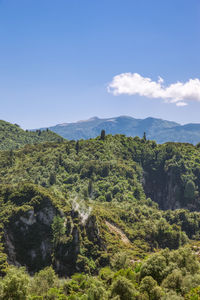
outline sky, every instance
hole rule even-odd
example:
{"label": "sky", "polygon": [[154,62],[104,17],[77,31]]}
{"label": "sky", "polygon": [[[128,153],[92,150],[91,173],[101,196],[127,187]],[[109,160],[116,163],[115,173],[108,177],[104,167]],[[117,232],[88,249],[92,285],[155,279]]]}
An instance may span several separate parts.
{"label": "sky", "polygon": [[87,119],[94,116],[103,117],[112,117],[122,115],[127,115],[137,118],[155,117],[175,121],[182,124],[189,123],[200,123],[200,0],[170,0],[166,1],[154,0],[15,0],[0,0],[0,119],[19,124],[23,128],[36,128]]}

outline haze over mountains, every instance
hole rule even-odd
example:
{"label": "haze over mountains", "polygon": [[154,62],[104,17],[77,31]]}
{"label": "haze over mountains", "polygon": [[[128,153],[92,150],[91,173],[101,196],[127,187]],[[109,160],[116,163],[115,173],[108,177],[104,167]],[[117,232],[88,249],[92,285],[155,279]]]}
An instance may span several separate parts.
{"label": "haze over mountains", "polygon": [[59,124],[55,126],[49,127],[50,130],[69,140],[86,139],[93,138],[99,135],[103,128],[107,134],[124,134],[127,136],[137,136],[142,137],[145,131],[146,133],[147,139],[155,140],[158,143],[162,143],[170,141],[173,142],[185,142],[189,143],[196,144],[200,141],[200,124],[192,124],[181,125],[175,122],[154,118],[150,117],[145,119],[138,119],[128,116],[118,116],[120,117],[106,118],[102,118],[94,117],[87,120],[75,122],[76,123],[67,123]]}

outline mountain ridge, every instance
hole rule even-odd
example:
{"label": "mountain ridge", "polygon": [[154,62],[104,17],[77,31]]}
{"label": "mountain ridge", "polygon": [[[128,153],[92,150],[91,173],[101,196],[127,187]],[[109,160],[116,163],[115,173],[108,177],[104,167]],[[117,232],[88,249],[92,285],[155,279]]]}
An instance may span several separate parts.
{"label": "mountain ridge", "polygon": [[68,123],[63,123],[48,127],[41,128],[41,130],[49,129],[52,131],[69,140],[88,139],[93,138],[99,135],[102,129],[106,130],[106,134],[124,134],[127,136],[137,136],[142,137],[145,131],[148,139],[154,140],[158,143],[173,142],[185,142],[193,144],[197,144],[200,140],[200,124],[196,123],[190,123],[182,125],[176,122],[172,121],[165,120],[158,118],[148,117],[144,119],[139,119],[129,116],[122,116],[107,118],[99,118],[95,116],[86,120],[81,120],[76,122]]}

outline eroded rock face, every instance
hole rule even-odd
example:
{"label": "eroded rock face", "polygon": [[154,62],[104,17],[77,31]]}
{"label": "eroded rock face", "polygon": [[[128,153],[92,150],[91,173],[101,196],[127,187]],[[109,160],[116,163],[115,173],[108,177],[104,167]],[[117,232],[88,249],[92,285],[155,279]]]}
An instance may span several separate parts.
{"label": "eroded rock face", "polygon": [[14,240],[12,233],[8,234],[7,230],[4,230],[4,237],[6,242],[6,246],[8,257],[7,261],[8,261],[9,264],[13,264],[19,267],[20,265],[21,264],[17,261],[16,257],[16,253],[14,244],[13,240]]}
{"label": "eroded rock face", "polygon": [[168,174],[163,173],[162,176],[153,176],[147,172],[144,173],[144,178],[143,185],[146,196],[151,198],[153,201],[157,202],[160,208],[165,210],[170,209],[175,209],[179,207],[180,205],[178,192],[179,194],[179,187],[178,185],[174,183],[172,174],[168,173]]}
{"label": "eroded rock face", "polygon": [[181,208],[189,209],[191,211],[200,210],[199,202],[197,198],[191,199],[187,199],[184,194],[184,188],[179,179],[170,169],[167,173],[163,169],[163,173],[157,175],[146,172],[144,172],[144,176],[143,185],[146,197],[149,197],[158,204],[160,209],[166,210],[169,209],[173,210]]}
{"label": "eroded rock face", "polygon": [[[86,245],[84,245],[84,240],[87,239],[91,244],[96,246],[100,250],[105,250],[105,245],[104,247],[100,237],[98,225],[95,216],[89,216],[85,224],[82,223],[82,218],[77,213],[72,210],[71,213],[71,217],[72,223],[66,237],[66,241],[63,242],[58,245],[57,246],[54,259],[54,267],[57,272],[62,276],[70,275],[77,272],[85,272],[85,264],[84,259],[80,261],[81,251],[81,247],[84,247],[86,252],[86,256],[90,257],[91,255],[92,248],[88,249]],[[86,244],[90,247],[88,243]],[[78,218],[79,222],[77,223]]]}
{"label": "eroded rock face", "polygon": [[35,222],[36,224],[36,219],[35,217],[34,210],[29,210],[26,214],[26,216],[21,216],[20,219],[22,222],[28,226],[33,225]]}
{"label": "eroded rock face", "polygon": [[[55,208],[51,202],[50,202],[39,208],[33,208],[25,212],[21,211],[11,218],[4,231],[4,238],[5,250],[8,256],[8,262],[17,266],[25,266],[31,275],[47,266],[53,265],[57,273],[61,276],[69,276],[80,269],[80,259],[77,263],[82,243],[85,238],[92,243],[97,245],[99,249],[103,249],[101,240],[99,235],[99,231],[95,216],[89,216],[89,217],[85,225],[83,225],[77,213],[72,212],[70,216],[66,217]],[[56,245],[53,244],[52,224],[55,216],[59,215],[64,218],[64,225],[66,229],[64,238]]]}
{"label": "eroded rock face", "polygon": [[52,260],[51,256],[52,252],[52,234],[51,225],[53,221],[54,216],[56,215],[57,211],[50,203],[49,206],[41,209],[41,210],[36,212],[34,209],[24,212],[19,212],[16,216],[12,217],[8,225],[6,226],[4,238],[5,238],[5,249],[8,255],[8,259],[9,263],[16,265],[21,265],[26,266],[30,273],[35,272],[41,269],[46,266],[51,264]]}
{"label": "eroded rock face", "polygon": [[98,244],[100,247],[105,248],[101,240],[98,225],[96,219],[97,218],[93,215],[89,217],[85,226],[88,239],[92,242]]}

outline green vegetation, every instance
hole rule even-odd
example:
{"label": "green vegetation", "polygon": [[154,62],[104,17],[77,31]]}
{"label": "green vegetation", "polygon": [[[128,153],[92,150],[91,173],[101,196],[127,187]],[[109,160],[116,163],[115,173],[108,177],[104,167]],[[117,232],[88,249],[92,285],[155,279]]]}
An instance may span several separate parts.
{"label": "green vegetation", "polygon": [[[101,131],[101,136],[89,140],[48,142],[35,145],[26,145],[21,149],[0,151],[0,275],[0,299],[82,299],[86,300],[107,299],[119,300],[132,299],[144,300],[169,299],[199,299],[200,283],[199,243],[200,233],[200,148],[191,144],[169,143],[159,145],[142,137],[128,138],[122,135],[110,136]],[[26,268],[14,267],[12,265],[21,266]]]}
{"label": "green vegetation", "polygon": [[26,131],[22,130],[17,124],[11,124],[7,122],[0,120],[0,150],[11,150],[20,148],[27,144],[36,144],[46,142],[55,142],[62,141],[63,139],[55,133],[49,130],[48,129],[43,131],[39,130],[35,132],[26,130]]}
{"label": "green vegetation", "polygon": [[9,267],[6,276],[0,279],[0,299],[63,299],[77,299],[92,300],[97,299],[101,300],[118,299],[122,300],[137,299],[137,300],[150,299],[154,300],[161,299],[199,299],[200,281],[200,265],[195,254],[190,252],[192,250],[186,247],[175,251],[163,250],[150,256],[144,262],[133,264],[129,267],[119,269],[117,264],[110,267],[102,268],[100,272],[95,276],[81,273],[75,274],[69,279],[59,279],[52,267],[47,267],[31,277],[26,273],[24,268]]}
{"label": "green vegetation", "polygon": [[133,138],[128,138],[122,135],[111,136],[107,135],[103,141],[99,138],[89,140],[71,141],[33,145],[26,145],[23,149],[15,151],[5,151],[1,153],[0,162],[0,183],[5,184],[24,182],[31,182],[61,193],[68,194],[68,198],[74,194],[78,194],[85,199],[88,197],[88,184],[92,182],[93,191],[91,197],[95,201],[102,202],[106,199],[109,201],[126,202],[133,198],[137,200],[150,197],[153,201],[157,202],[162,209],[167,209],[186,208],[190,210],[200,210],[200,198],[199,194],[200,188],[200,149],[190,144],[168,143],[162,145],[158,145],[153,141],[146,141],[137,137]]}

